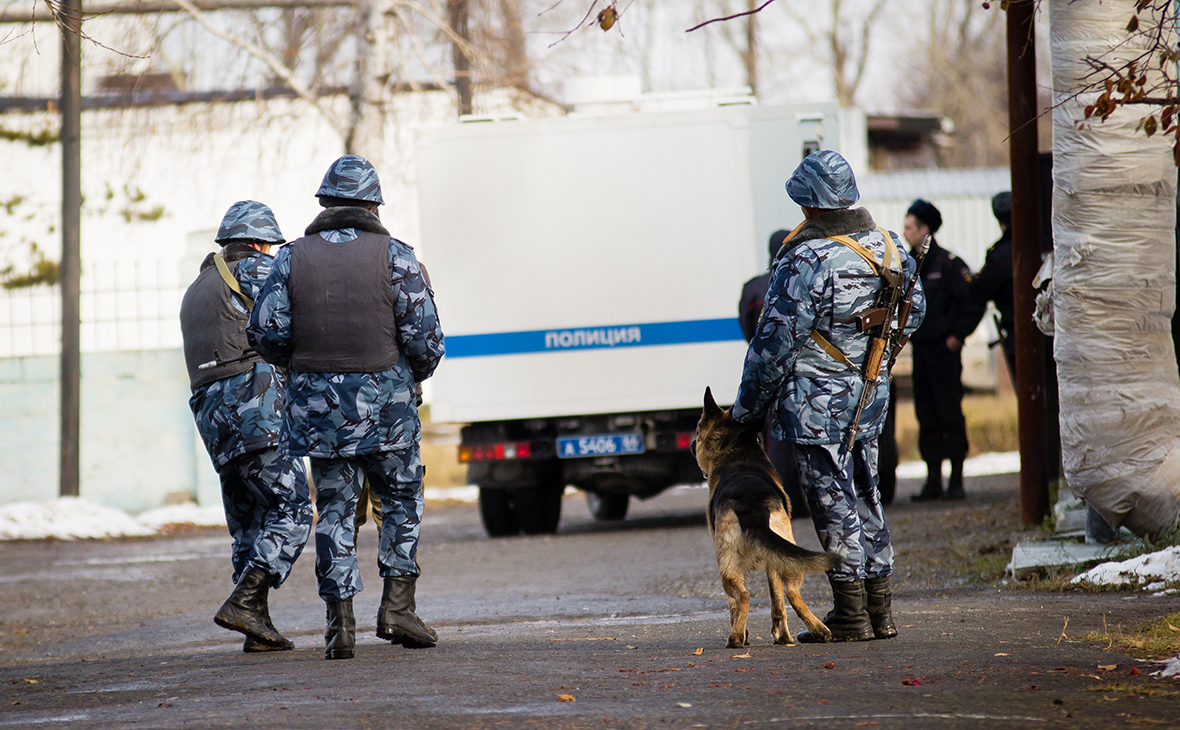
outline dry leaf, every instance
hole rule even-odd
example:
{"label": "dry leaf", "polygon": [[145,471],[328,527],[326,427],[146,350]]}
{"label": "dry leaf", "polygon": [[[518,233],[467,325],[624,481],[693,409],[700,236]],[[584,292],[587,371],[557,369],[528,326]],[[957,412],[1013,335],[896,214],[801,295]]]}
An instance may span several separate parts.
{"label": "dry leaf", "polygon": [[39,680],[27,678],[23,681],[29,684],[36,684],[40,681]]}
{"label": "dry leaf", "polygon": [[835,667],[834,661],[829,661],[822,667],[826,669],[831,669]]}
{"label": "dry leaf", "polygon": [[684,702],[679,702],[678,701],[677,706],[683,708],[691,708],[693,704]]}
{"label": "dry leaf", "polygon": [[732,660],[733,659],[752,658],[749,647],[744,654],[730,656]]}
{"label": "dry leaf", "polygon": [[1097,665],[1098,671],[1111,671],[1117,668],[1117,664],[1109,664],[1105,665]]}
{"label": "dry leaf", "polygon": [[568,694],[558,694],[558,702],[571,702],[576,701],[575,696]]}
{"label": "dry leaf", "polygon": [[1179,633],[1180,633],[1180,629],[1173,625],[1169,622],[1165,621],[1166,624],[1169,629],[1174,632]]}
{"label": "dry leaf", "polygon": [[993,655],[996,657],[1006,657],[1011,655],[1007,653],[1006,653],[997,653]]}
{"label": "dry leaf", "polygon": [[698,655],[698,656],[703,654],[703,647],[697,649],[690,654],[694,655]]}

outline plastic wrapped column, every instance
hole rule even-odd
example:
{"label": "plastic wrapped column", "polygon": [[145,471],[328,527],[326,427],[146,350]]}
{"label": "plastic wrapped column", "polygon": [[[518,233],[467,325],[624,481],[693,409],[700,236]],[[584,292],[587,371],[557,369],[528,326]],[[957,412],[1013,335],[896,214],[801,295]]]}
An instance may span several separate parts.
{"label": "plastic wrapped column", "polygon": [[[1112,527],[1124,526],[1140,536],[1158,537],[1175,525],[1180,514],[1180,388],[1170,326],[1176,299],[1175,262],[1176,167],[1173,162],[1170,137],[1160,134],[1149,138],[1135,127],[1154,107],[1123,107],[1106,121],[1079,126],[1086,105],[1095,102],[1097,92],[1071,99],[1090,70],[1083,59],[1097,56],[1116,66],[1142,53],[1150,35],[1128,39],[1127,22],[1135,13],[1135,0],[1052,0],[1050,21],[1054,95],[1054,191],[1053,195],[1055,356],[1058,364],[1063,464],[1069,486],[1095,508]],[[1165,43],[1175,47],[1174,26]],[[1150,21],[1141,14],[1141,26]]]}

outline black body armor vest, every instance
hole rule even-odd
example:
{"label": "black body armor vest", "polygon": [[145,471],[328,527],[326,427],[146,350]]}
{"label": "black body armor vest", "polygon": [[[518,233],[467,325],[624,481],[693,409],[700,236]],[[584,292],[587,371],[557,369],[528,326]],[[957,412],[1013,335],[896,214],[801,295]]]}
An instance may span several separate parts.
{"label": "black body armor vest", "polygon": [[288,283],[292,320],[293,349],[290,367],[297,372],[380,372],[391,369],[400,357],[397,341],[397,325],[394,313],[396,295],[391,285],[388,264],[390,236],[366,232],[353,241],[331,244],[316,233],[291,242],[291,269]]}
{"label": "black body armor vest", "polygon": [[[190,387],[193,391],[202,386],[249,370],[262,359],[256,355],[241,361],[220,365],[207,370],[199,370],[198,365],[216,360],[230,360],[241,356],[249,347],[245,332],[248,316],[232,306],[230,298],[236,296],[222,278],[214,264],[203,268],[182,299],[180,314],[185,360],[190,379]],[[235,273],[239,261],[227,261],[230,271]]]}

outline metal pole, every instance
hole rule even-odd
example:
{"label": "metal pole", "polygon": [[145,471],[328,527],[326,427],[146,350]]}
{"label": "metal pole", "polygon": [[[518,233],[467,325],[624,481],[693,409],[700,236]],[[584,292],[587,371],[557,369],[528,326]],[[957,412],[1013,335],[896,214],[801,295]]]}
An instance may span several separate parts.
{"label": "metal pole", "polygon": [[[458,43],[453,43],[452,53],[455,79],[455,86],[458,98],[458,110],[460,115],[472,114],[473,108],[471,63]],[[449,22],[456,35],[466,41],[470,40],[469,27],[469,7],[468,0],[449,0]]]}
{"label": "metal pole", "polygon": [[60,379],[60,495],[65,496],[79,496],[80,378],[80,219],[81,197],[80,165],[81,93],[81,0],[63,0],[61,7],[62,56],[61,61],[61,83],[62,201],[62,251],[60,272],[62,324]]}
{"label": "metal pole", "polygon": [[1049,513],[1046,461],[1044,338],[1034,323],[1035,293],[1032,282],[1041,264],[1040,229],[1040,201],[1037,114],[1036,59],[1034,28],[1035,0],[1013,0],[1007,8],[1007,29],[1013,248],[1013,278],[1016,354],[1016,377],[1021,465],[1021,517],[1024,526],[1039,525]]}

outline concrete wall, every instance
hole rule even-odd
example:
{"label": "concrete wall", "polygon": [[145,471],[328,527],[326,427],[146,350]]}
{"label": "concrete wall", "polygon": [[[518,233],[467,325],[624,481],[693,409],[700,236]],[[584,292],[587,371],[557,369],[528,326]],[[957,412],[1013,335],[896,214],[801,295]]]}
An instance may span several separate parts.
{"label": "concrete wall", "polygon": [[[197,433],[187,403],[189,388],[181,350],[168,350],[86,353],[82,355],[81,411],[81,496],[98,504],[135,512],[193,498],[203,505],[216,504],[221,499],[217,480]],[[0,503],[53,500],[59,495],[59,412],[58,358],[42,356],[0,359]]]}

